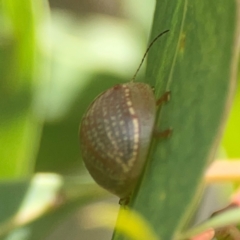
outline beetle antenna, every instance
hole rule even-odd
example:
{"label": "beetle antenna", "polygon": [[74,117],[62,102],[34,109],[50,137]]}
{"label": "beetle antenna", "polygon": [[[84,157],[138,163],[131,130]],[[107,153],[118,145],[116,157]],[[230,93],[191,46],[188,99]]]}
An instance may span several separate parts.
{"label": "beetle antenna", "polygon": [[165,31],[161,33],[152,40],[152,41],[145,52],[143,57],[138,68],[135,73],[131,81],[134,81],[143,63],[145,59],[147,54],[152,46],[156,41],[156,40],[166,33],[170,31],[169,30],[165,30]]}

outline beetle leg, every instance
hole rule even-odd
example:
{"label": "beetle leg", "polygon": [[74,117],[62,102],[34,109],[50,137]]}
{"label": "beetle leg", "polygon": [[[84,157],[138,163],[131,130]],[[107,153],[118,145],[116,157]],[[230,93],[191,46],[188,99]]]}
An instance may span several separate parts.
{"label": "beetle leg", "polygon": [[119,205],[122,206],[127,206],[129,204],[131,195],[130,193],[128,196],[120,199],[119,201]]}
{"label": "beetle leg", "polygon": [[168,102],[170,99],[170,91],[166,91],[156,102],[156,105],[159,106],[166,102]]}
{"label": "beetle leg", "polygon": [[173,130],[171,129],[173,128],[169,128],[161,132],[157,131],[159,130],[154,130],[153,135],[154,137],[159,138],[167,138],[171,136],[169,135],[171,135]]}

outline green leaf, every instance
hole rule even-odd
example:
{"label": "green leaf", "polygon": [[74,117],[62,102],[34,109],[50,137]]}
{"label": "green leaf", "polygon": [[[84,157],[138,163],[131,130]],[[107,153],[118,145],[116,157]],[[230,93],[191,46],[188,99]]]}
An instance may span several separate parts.
{"label": "green leaf", "polygon": [[44,4],[39,1],[24,0],[20,2],[11,0],[5,0],[1,2],[0,11],[1,20],[0,43],[0,72],[1,76],[0,89],[0,144],[1,148],[0,155],[0,178],[10,178],[23,177],[31,174],[33,169],[33,164],[35,154],[38,147],[38,142],[41,129],[41,120],[34,115],[33,105],[34,99],[33,89],[36,79],[36,60],[38,56],[37,51],[37,43],[36,39],[37,31],[37,26],[39,18],[38,13],[42,11]]}
{"label": "green leaf", "polygon": [[[158,0],[156,6],[151,39],[167,28],[171,31],[159,40],[150,52],[146,76],[146,82],[155,86],[157,98],[167,91],[171,91],[171,100],[161,108],[157,124],[159,131],[172,127],[173,131],[171,138],[162,140],[154,139],[147,165],[141,182],[134,194],[130,206],[141,214],[150,223],[161,240],[173,239],[176,234],[182,231],[194,210],[202,189],[203,174],[209,163],[213,160],[221,135],[226,117],[230,107],[236,82],[238,45],[237,41],[239,25],[239,1],[232,1],[216,0],[208,2],[202,1],[162,1]],[[128,239],[116,233],[113,239]]]}

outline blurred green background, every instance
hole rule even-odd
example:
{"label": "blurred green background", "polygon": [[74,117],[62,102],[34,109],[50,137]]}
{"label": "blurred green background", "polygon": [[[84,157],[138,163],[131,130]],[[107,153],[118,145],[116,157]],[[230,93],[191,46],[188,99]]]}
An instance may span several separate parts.
{"label": "blurred green background", "polygon": [[[8,219],[14,215],[25,196],[30,183],[29,180],[35,172],[53,172],[69,176],[84,176],[83,181],[92,182],[83,165],[79,147],[78,134],[79,124],[83,114],[89,104],[99,93],[117,83],[130,81],[139,64],[146,47],[151,27],[155,2],[147,0],[139,2],[135,0],[115,1],[104,0],[82,1],[38,1],[24,0],[19,2],[12,0],[2,0],[0,4],[0,109],[0,176],[2,180],[0,186],[1,195],[0,199],[1,205],[8,206],[0,209],[0,238],[8,227]],[[25,228],[16,229],[1,239],[46,239],[46,234],[60,217],[52,218],[48,216]],[[67,239],[79,239],[79,233],[83,239],[105,238],[105,231],[88,231],[84,238],[84,231],[79,230],[79,217],[75,215],[65,222],[65,228],[60,227],[60,232],[49,236],[49,239]],[[42,200],[44,193],[40,197],[33,191],[31,196],[35,196],[35,204]],[[138,76],[139,81],[143,76],[144,66]],[[47,187],[54,193],[55,187]],[[76,208],[77,204],[73,204],[72,209]],[[71,212],[68,207],[65,213]],[[57,185],[58,179],[53,183]]]}
{"label": "blurred green background", "polygon": [[0,171],[1,177],[8,178],[31,175],[33,171],[42,172],[56,172],[66,174],[79,173],[83,167],[81,161],[78,140],[78,130],[81,117],[89,104],[100,92],[117,83],[128,81],[133,75],[144,52],[150,30],[154,6],[154,1],[143,1],[135,8],[137,1],[90,1],[50,1],[51,11],[47,6],[48,2],[38,1],[34,2],[26,1],[18,5],[12,1],[4,1],[2,7],[2,13],[1,48],[1,117],[0,121],[1,131],[0,141],[1,145],[1,156]]}

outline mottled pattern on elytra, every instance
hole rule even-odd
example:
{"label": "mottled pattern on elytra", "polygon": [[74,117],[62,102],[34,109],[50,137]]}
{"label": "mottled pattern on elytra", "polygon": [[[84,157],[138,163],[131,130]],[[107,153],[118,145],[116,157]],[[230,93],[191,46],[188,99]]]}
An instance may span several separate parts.
{"label": "mottled pattern on elytra", "polygon": [[139,146],[139,122],[134,107],[132,106],[131,95],[128,86],[123,84],[124,85],[118,85],[108,90],[98,97],[91,105],[83,119],[81,129],[82,143],[83,158],[95,165],[98,169],[111,174],[113,178],[119,179],[124,179],[125,173],[129,172],[135,161],[136,160]]}

